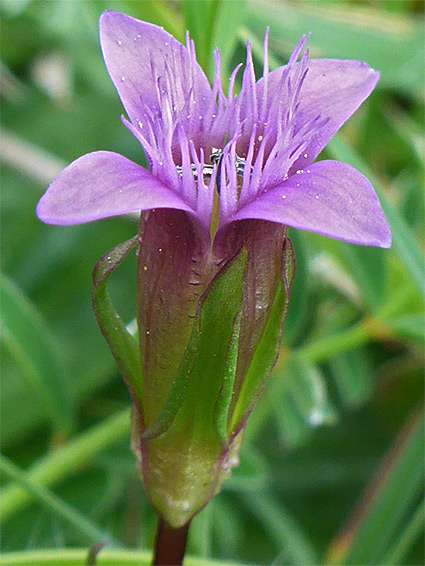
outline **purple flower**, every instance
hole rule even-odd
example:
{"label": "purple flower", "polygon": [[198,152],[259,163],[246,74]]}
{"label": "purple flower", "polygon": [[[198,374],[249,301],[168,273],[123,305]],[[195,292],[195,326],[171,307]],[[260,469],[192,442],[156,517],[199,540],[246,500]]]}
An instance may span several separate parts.
{"label": "purple flower", "polygon": [[220,54],[215,51],[216,73],[212,89],[196,60],[193,42],[188,39],[186,48],[161,28],[109,10],[100,19],[100,38],[106,65],[125,107],[129,120],[124,122],[144,148],[149,164],[149,171],[113,152],[95,152],[77,159],[54,180],[38,205],[37,214],[44,222],[61,225],[82,223],[130,212],[163,208],[184,210],[199,221],[207,238],[212,231],[217,241],[229,223],[245,219],[260,219],[315,232],[352,243],[390,247],[390,232],[371,184],[363,175],[348,165],[337,161],[313,162],[331,137],[372,91],[380,75],[362,62],[324,59],[308,61],[308,49],[300,56],[308,38],[301,38],[287,65],[268,73],[266,36],[263,77],[256,82],[249,42],[241,90],[237,96],[233,92],[238,66],[232,74],[227,95],[223,92],[220,76]]}
{"label": "purple flower", "polygon": [[[76,224],[141,210],[139,237],[109,252],[94,269],[95,308],[99,323],[136,403],[133,415],[134,449],[139,461],[148,494],[156,510],[173,527],[183,526],[217,491],[235,460],[245,423],[276,359],[293,276],[293,253],[286,233],[288,225],[359,244],[389,247],[391,234],[370,181],[352,167],[338,161],[313,162],[330,138],[372,91],[379,74],[360,61],[309,60],[303,36],[287,65],[268,73],[266,33],[263,77],[256,83],[249,42],[240,94],[233,93],[239,66],[231,75],[228,93],[224,94],[220,77],[220,53],[215,51],[216,73],[212,88],[196,60],[193,42],[188,39],[186,48],[158,27],[109,10],[100,19],[101,44],[107,68],[123,102],[129,120],[122,120],[143,146],[149,165],[148,170],[117,154],[100,150],[77,159],[54,180],[36,208],[40,219],[50,224]],[[103,291],[106,278],[137,242],[138,248],[137,316],[140,348],[120,328],[120,323]]]}

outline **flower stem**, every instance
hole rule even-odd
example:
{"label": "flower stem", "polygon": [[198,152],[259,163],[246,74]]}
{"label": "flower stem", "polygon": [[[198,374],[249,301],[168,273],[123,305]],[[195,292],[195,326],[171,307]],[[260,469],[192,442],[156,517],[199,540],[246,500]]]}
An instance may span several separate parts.
{"label": "flower stem", "polygon": [[180,566],[182,565],[185,553],[187,537],[190,522],[180,528],[174,529],[169,526],[163,519],[159,518],[155,544],[154,556],[152,566]]}

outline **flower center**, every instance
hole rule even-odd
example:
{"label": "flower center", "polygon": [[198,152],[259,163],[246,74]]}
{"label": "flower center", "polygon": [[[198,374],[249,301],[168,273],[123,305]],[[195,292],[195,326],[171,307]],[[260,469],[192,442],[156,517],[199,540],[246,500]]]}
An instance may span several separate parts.
{"label": "flower center", "polygon": [[[202,174],[204,182],[210,179],[215,165],[217,165],[216,188],[218,195],[220,195],[221,189],[221,174],[224,154],[222,149],[213,148],[210,157],[211,164],[205,164],[202,170]],[[242,179],[245,168],[245,159],[235,154],[235,165],[236,175]],[[195,164],[191,162],[190,167],[195,181],[198,181],[198,170]],[[183,175],[183,166],[176,166],[177,173],[182,177]],[[252,165],[251,167],[251,173],[252,171]]]}

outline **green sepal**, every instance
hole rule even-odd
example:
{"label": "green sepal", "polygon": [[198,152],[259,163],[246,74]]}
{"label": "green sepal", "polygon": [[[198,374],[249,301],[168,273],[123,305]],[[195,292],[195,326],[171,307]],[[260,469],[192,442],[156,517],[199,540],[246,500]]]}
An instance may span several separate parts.
{"label": "green sepal", "polygon": [[142,369],[137,341],[133,337],[127,330],[123,321],[114,308],[106,287],[108,277],[122,262],[139,241],[137,236],[117,246],[104,255],[95,265],[92,275],[93,279],[92,304],[100,328],[110,348],[112,354],[135,400],[140,408],[142,401]]}
{"label": "green sepal", "polygon": [[236,374],[239,349],[239,339],[241,327],[242,308],[237,315],[234,322],[233,331],[227,353],[221,389],[214,410],[214,420],[216,432],[220,443],[224,446],[228,446],[228,418],[233,394],[233,390]]}
{"label": "green sepal", "polygon": [[[211,430],[213,425],[215,436],[227,444],[227,436],[222,426],[226,420],[233,390],[238,354],[238,345],[243,305],[243,295],[248,254],[247,250],[243,248],[220,272],[216,277],[201,299],[198,318],[199,330],[199,343],[193,369],[193,378],[189,394],[193,394],[193,404],[198,398],[197,409],[199,422],[195,423],[196,428],[206,427]],[[186,410],[193,412],[190,408],[190,403],[186,403]],[[205,394],[208,389],[210,394]]]}
{"label": "green sepal", "polygon": [[195,361],[199,339],[199,327],[195,323],[189,343],[185,351],[176,376],[171,386],[169,394],[159,415],[152,425],[147,428],[141,435],[141,440],[149,440],[157,437],[165,432],[169,429],[182,405],[187,387],[187,384]]}
{"label": "green sepal", "polygon": [[289,295],[295,272],[295,262],[292,245],[288,237],[286,238],[283,245],[282,276],[263,334],[253,356],[235,407],[229,423],[229,433],[238,432],[243,426],[252,410],[261,391],[277,360],[285,317],[289,301]]}
{"label": "green sepal", "polygon": [[[218,373],[217,377],[223,380],[219,397],[215,408],[214,417],[217,429],[217,434],[223,444],[227,444],[226,424],[236,370],[240,326],[243,280],[243,274],[246,264],[247,256],[246,252],[241,252],[238,258],[229,262],[229,268],[223,270],[200,300],[200,304],[189,343],[186,348],[166,401],[158,417],[152,425],[141,434],[141,439],[146,440],[155,438],[167,431],[172,424],[183,403],[188,382],[196,361],[206,353],[207,357],[211,357],[211,350],[207,345],[207,352],[199,351],[199,346],[201,333],[207,337],[217,333],[221,316],[217,316],[217,312],[221,312],[220,308],[216,303],[223,304],[225,309],[239,309],[235,317],[230,343],[225,356],[222,360],[223,374]],[[205,324],[205,315],[208,319],[214,311],[214,325]],[[227,318],[224,323],[228,322]]]}
{"label": "green sepal", "polygon": [[220,486],[229,473],[233,452],[239,447],[239,441],[229,446],[226,433],[226,423],[232,392],[238,348],[239,330],[243,305],[245,276],[248,256],[246,249],[242,249],[220,271],[200,298],[191,337],[165,403],[158,418],[144,434],[139,428],[139,446],[133,451],[142,455],[141,467],[149,497],[157,512],[172,526],[176,528],[183,525],[202,509]]}

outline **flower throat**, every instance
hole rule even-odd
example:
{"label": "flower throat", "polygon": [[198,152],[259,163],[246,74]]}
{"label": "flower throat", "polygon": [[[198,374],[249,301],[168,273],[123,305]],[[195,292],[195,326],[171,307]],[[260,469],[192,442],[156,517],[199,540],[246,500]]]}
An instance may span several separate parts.
{"label": "flower throat", "polygon": [[[223,160],[223,149],[213,148],[210,157],[211,164],[205,164],[203,167],[202,173],[204,181],[209,180],[212,176],[214,165],[217,165],[216,188],[218,196],[220,195],[221,189],[221,172]],[[237,175],[242,179],[245,168],[245,159],[240,157],[236,154],[235,166]],[[195,181],[198,181],[198,172],[195,164],[191,163],[191,170]],[[176,166],[176,170],[181,177],[183,174],[183,166]]]}

